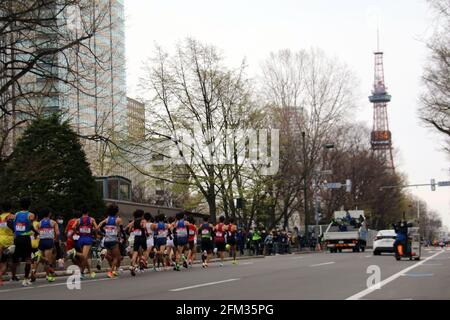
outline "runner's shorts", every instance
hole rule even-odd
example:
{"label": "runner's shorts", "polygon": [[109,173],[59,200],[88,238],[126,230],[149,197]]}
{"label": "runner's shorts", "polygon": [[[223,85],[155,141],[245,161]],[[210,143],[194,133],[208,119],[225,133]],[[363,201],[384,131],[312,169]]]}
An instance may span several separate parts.
{"label": "runner's shorts", "polygon": [[17,236],[14,241],[15,247],[15,251],[13,255],[13,262],[18,263],[16,262],[24,261],[28,259],[31,259],[32,248],[31,241],[31,237],[28,235],[24,236]]}
{"label": "runner's shorts", "polygon": [[133,246],[133,251],[139,251],[139,250],[141,247],[143,251],[146,251],[147,249],[147,241],[146,237],[140,236],[142,237],[136,236],[135,235]]}
{"label": "runner's shorts", "polygon": [[201,250],[203,251],[207,251],[208,253],[212,252],[213,248],[213,242],[209,239],[202,239],[201,242]]}
{"label": "runner's shorts", "polygon": [[215,246],[216,246],[218,252],[222,252],[226,251],[225,248],[225,242],[215,242]]}
{"label": "runner's shorts", "polygon": [[84,246],[92,246],[93,242],[93,241],[92,237],[80,237],[78,241],[78,245],[81,250]]}
{"label": "runner's shorts", "polygon": [[109,250],[113,249],[116,245],[117,247],[118,242],[116,241],[112,241],[106,242],[105,240],[104,244],[104,248],[105,248]]}
{"label": "runner's shorts", "polygon": [[188,237],[177,237],[177,241],[176,242],[177,246],[187,246],[188,242]]}
{"label": "runner's shorts", "polygon": [[54,240],[50,239],[42,239],[39,241],[39,245],[38,247],[40,251],[52,250],[54,247]]}
{"label": "runner's shorts", "polygon": [[147,237],[147,248],[151,248],[154,247],[154,239],[153,237],[149,237],[148,239]]}

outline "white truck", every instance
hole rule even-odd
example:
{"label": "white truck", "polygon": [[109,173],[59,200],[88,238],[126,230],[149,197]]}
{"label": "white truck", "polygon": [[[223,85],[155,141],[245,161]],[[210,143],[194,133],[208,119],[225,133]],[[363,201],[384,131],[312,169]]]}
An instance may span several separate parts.
{"label": "white truck", "polygon": [[331,253],[340,252],[344,249],[351,249],[355,252],[365,251],[367,240],[367,232],[364,214],[364,211],[360,210],[352,210],[350,211],[334,211],[334,220],[330,223],[323,236],[324,245],[326,249],[330,251]]}

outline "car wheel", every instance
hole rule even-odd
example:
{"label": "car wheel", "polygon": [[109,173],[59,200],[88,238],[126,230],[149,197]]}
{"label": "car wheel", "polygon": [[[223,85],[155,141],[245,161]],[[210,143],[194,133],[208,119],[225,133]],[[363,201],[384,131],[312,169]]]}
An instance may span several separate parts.
{"label": "car wheel", "polygon": [[373,251],[373,254],[375,255],[379,255],[382,254],[378,251]]}
{"label": "car wheel", "polygon": [[365,247],[361,247],[361,251],[364,252],[365,252]]}
{"label": "car wheel", "polygon": [[342,253],[342,249],[338,249],[339,253]]}

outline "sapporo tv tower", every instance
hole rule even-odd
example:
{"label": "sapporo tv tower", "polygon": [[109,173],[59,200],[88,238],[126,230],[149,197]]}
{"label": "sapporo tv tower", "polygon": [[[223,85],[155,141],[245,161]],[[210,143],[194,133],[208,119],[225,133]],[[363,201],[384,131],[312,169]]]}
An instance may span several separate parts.
{"label": "sapporo tv tower", "polygon": [[387,109],[387,104],[391,101],[391,97],[387,92],[384,80],[383,53],[379,48],[379,34],[377,31],[377,51],[373,54],[375,55],[374,84],[372,94],[369,98],[370,102],[373,103],[374,112],[373,115],[373,129],[371,135],[371,146],[373,151],[378,157],[384,161],[388,170],[395,171],[392,149],[392,136],[389,127]]}

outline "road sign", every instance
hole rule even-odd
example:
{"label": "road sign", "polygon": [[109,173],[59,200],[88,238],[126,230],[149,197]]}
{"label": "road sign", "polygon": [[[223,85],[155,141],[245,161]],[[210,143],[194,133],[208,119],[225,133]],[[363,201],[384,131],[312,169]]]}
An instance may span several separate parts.
{"label": "road sign", "polygon": [[328,189],[338,189],[342,188],[342,183],[327,183],[326,185],[325,183],[325,188]]}
{"label": "road sign", "polygon": [[346,192],[350,193],[352,188],[352,183],[350,179],[347,179],[346,182]]}
{"label": "road sign", "polygon": [[450,186],[450,181],[441,181],[436,184],[440,187]]}

